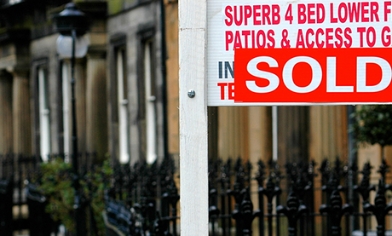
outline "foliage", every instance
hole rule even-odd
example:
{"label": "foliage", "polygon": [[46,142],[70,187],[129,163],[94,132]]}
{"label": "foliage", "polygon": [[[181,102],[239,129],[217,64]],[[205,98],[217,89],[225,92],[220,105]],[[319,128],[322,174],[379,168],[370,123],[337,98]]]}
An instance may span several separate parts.
{"label": "foliage", "polygon": [[74,229],[73,214],[73,210],[74,192],[72,186],[72,178],[70,174],[72,170],[70,164],[64,162],[60,159],[55,159],[50,162],[45,163],[41,164],[42,178],[40,181],[41,183],[39,187],[43,194],[48,197],[48,203],[46,211],[51,214],[52,218],[56,221],[60,221],[64,224],[66,228],[70,229]]}
{"label": "foliage", "polygon": [[352,115],[356,122],[352,125],[351,130],[354,134],[357,140],[362,143],[374,144],[378,144],[383,147],[387,145],[392,145],[392,105],[364,105],[355,111]]}
{"label": "foliage", "polygon": [[[62,159],[58,158],[46,163],[41,163],[41,169],[42,175],[40,187],[39,187],[42,192],[48,199],[48,204],[46,210],[52,217],[56,221],[60,221],[70,232],[74,232],[75,227],[73,206],[74,202],[73,174],[73,170],[70,163],[65,163]],[[97,227],[98,235],[104,235],[104,221],[103,223],[102,213],[104,209],[104,190],[107,186],[109,178],[112,174],[112,170],[108,162],[106,160],[102,165],[94,168],[94,170],[88,172],[80,178],[80,183],[82,192],[87,204],[86,205],[91,207],[94,219]],[[88,224],[92,219],[87,218],[86,221],[89,228],[92,226]],[[85,211],[89,211],[87,207]],[[91,231],[89,235],[93,235]]]}

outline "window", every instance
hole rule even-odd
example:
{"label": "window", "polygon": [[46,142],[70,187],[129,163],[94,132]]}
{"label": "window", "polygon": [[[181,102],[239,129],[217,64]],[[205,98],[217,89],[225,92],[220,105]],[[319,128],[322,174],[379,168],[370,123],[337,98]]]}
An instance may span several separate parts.
{"label": "window", "polygon": [[40,144],[40,153],[44,161],[47,161],[51,151],[50,139],[50,119],[49,98],[48,79],[47,75],[47,71],[45,67],[39,65],[38,70],[38,82],[39,110]]}
{"label": "window", "polygon": [[119,135],[119,159],[120,163],[127,163],[130,159],[130,155],[129,146],[130,142],[129,137],[129,130],[128,101],[127,88],[128,88],[127,84],[126,65],[125,49],[118,49],[116,53],[116,68],[118,99]]}
{"label": "window", "polygon": [[69,85],[70,77],[70,62],[63,61],[61,70],[62,72],[62,94],[63,108],[62,106],[63,112],[63,137],[64,143],[63,143],[65,159],[66,162],[69,162],[70,146],[70,83]]}
{"label": "window", "polygon": [[145,126],[146,132],[146,160],[149,164],[155,161],[157,157],[157,122],[156,124],[157,119],[155,105],[156,105],[155,82],[153,74],[152,48],[152,42],[147,40],[144,46],[144,67],[145,97],[145,108],[146,128]]}

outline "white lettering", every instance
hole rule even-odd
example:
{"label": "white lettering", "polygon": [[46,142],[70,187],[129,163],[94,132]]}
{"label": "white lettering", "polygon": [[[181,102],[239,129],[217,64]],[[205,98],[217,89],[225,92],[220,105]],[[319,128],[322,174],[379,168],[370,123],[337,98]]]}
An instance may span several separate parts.
{"label": "white lettering", "polygon": [[[304,56],[300,56],[292,58],[288,61],[287,62],[284,67],[282,72],[283,80],[287,88],[294,92],[299,93],[307,93],[312,91],[316,89],[320,84],[322,80],[322,71],[321,67],[318,62],[314,59],[310,57]],[[300,87],[295,84],[293,80],[292,74],[294,66],[298,63],[301,63],[299,62],[304,62],[310,65],[312,69],[312,77],[311,81],[309,85],[304,87]]]}
{"label": "white lettering", "polygon": [[336,83],[336,57],[327,57],[327,92],[352,92],[354,91],[353,86],[337,86]]}
{"label": "white lettering", "polygon": [[[286,87],[293,92],[298,93],[309,93],[317,89],[322,82],[323,70],[318,61],[311,57],[305,56],[298,56],[292,58],[285,63],[282,72],[282,79]],[[376,57],[357,57],[356,86],[356,92],[378,92],[384,90],[390,85],[392,78],[392,70],[388,61],[382,58]],[[246,86],[251,92],[258,93],[268,93],[277,89],[281,79],[275,74],[258,68],[259,63],[266,63],[271,68],[276,68],[280,66],[274,58],[266,56],[260,56],[254,58],[248,62],[247,69],[250,75],[262,79],[268,80],[269,84],[263,87],[256,84],[257,80],[250,80],[246,81]],[[351,85],[347,86],[337,85],[337,72],[336,57],[327,57],[325,69],[326,71],[326,92],[354,92],[354,86]],[[310,67],[312,71],[312,76],[309,84],[305,86],[299,86],[294,82],[293,73],[294,68],[299,63],[307,63]],[[366,80],[368,80],[366,71],[369,64],[374,64],[380,67],[382,74],[379,82],[375,85],[368,85]],[[371,77],[375,75],[367,75]]]}
{"label": "white lettering", "polygon": [[248,72],[253,76],[260,78],[265,79],[269,81],[269,85],[265,87],[261,87],[256,84],[256,81],[246,81],[246,85],[249,90],[256,93],[266,93],[274,91],[279,85],[279,77],[273,73],[260,70],[257,67],[258,64],[263,62],[267,63],[270,67],[278,67],[278,65],[277,61],[273,58],[271,57],[262,56],[254,58],[248,62],[247,67]]}
{"label": "white lettering", "polygon": [[[357,92],[377,92],[382,90],[388,87],[391,81],[391,74],[392,76],[391,68],[388,62],[388,61],[378,57],[358,57],[357,60]],[[366,85],[366,66],[368,63],[372,63],[376,64],[380,67],[382,71],[382,75],[381,80],[378,84],[374,85]]]}

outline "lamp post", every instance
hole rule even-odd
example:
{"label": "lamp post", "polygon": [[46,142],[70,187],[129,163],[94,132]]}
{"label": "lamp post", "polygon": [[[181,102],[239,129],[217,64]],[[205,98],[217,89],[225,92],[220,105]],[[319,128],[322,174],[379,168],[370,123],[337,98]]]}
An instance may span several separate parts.
{"label": "lamp post", "polygon": [[76,236],[82,236],[86,235],[85,215],[84,211],[82,195],[80,185],[78,165],[78,150],[77,135],[76,112],[75,85],[75,61],[76,57],[82,57],[86,55],[88,43],[84,40],[83,36],[87,31],[89,27],[88,20],[84,13],[78,10],[75,4],[71,2],[66,5],[64,10],[54,17],[55,22],[57,29],[60,34],[59,38],[57,40],[57,50],[61,58],[71,58],[71,96],[72,134],[72,164],[74,175],[73,179],[74,195],[74,210],[75,214],[74,217],[76,229]]}

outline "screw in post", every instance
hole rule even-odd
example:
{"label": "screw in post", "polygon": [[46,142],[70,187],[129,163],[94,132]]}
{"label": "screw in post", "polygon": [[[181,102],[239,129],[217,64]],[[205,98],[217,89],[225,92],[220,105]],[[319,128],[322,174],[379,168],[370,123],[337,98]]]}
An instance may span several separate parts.
{"label": "screw in post", "polygon": [[193,90],[189,90],[188,93],[188,97],[190,98],[194,98],[195,96],[195,91]]}

